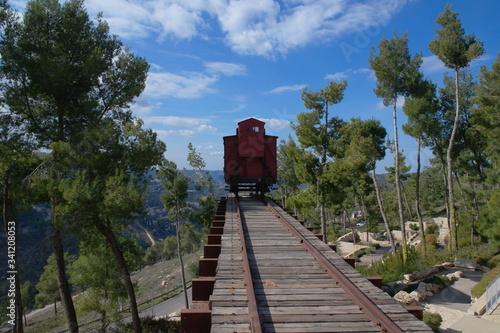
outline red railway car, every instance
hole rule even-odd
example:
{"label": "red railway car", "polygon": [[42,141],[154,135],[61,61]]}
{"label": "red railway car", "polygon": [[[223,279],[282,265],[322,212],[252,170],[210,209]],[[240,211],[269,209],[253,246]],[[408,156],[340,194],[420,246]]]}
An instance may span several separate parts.
{"label": "red railway car", "polygon": [[238,127],[236,131],[236,135],[223,137],[224,143],[224,174],[226,183],[230,186],[230,191],[236,193],[243,190],[249,190],[263,193],[268,192],[270,187],[277,182],[277,159],[276,150],[277,136],[265,135],[265,123],[254,118],[250,118],[238,123]]}

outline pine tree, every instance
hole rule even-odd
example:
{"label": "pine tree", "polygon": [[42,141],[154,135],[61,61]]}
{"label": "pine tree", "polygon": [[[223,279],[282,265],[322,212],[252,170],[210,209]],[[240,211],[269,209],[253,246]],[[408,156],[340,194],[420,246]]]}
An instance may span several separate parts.
{"label": "pine tree", "polygon": [[[52,237],[57,268],[57,278],[70,332],[78,332],[78,323],[65,271],[62,236],[65,224],[60,210],[64,202],[63,195],[59,190],[59,183],[71,176],[76,166],[68,164],[68,155],[75,152],[85,157],[86,152],[81,144],[85,136],[107,119],[113,119],[123,122],[130,121],[129,105],[144,89],[148,66],[145,60],[132,54],[115,36],[109,34],[109,28],[99,15],[96,21],[90,20],[82,0],[70,0],[61,4],[56,0],[35,0],[28,3],[24,15],[17,21],[6,26],[0,44],[2,59],[1,70],[4,77],[3,93],[10,112],[22,118],[25,130],[35,136],[37,141],[50,151],[45,167],[48,178],[46,192],[51,207],[52,225]],[[132,315],[136,332],[141,332],[138,314],[133,308]]]}
{"label": "pine tree", "polygon": [[332,117],[329,110],[330,106],[340,103],[344,96],[344,92],[347,87],[347,80],[339,82],[331,81],[326,87],[316,92],[304,89],[301,97],[306,108],[312,110],[311,112],[303,112],[298,115],[298,123],[293,126],[300,144],[302,148],[308,150],[307,154],[312,155],[313,159],[316,163],[307,171],[312,177],[308,183],[312,186],[316,186],[318,193],[321,224],[321,228],[324,242],[328,243],[326,232],[326,207],[328,193],[332,187],[328,182],[326,175],[328,167],[328,163],[333,159],[336,153],[336,147],[332,143],[339,134],[338,129],[344,122],[337,117]]}
{"label": "pine tree", "polygon": [[396,35],[390,40],[384,38],[380,41],[378,49],[378,55],[375,54],[375,49],[371,50],[369,62],[371,69],[375,71],[375,75],[377,79],[377,86],[374,91],[377,96],[383,98],[383,102],[385,106],[392,105],[393,109],[394,141],[395,173],[395,181],[398,203],[398,211],[402,234],[403,234],[403,258],[405,262],[408,260],[408,253],[406,241],[406,233],[401,184],[399,139],[398,134],[397,111],[397,105],[398,97],[406,96],[411,92],[421,75],[419,69],[422,62],[422,57],[420,53],[411,58],[408,46],[408,42],[407,33],[400,37]]}
{"label": "pine tree", "polygon": [[458,243],[457,236],[457,222],[453,182],[453,151],[456,137],[460,121],[460,114],[461,112],[459,90],[459,70],[468,67],[470,62],[479,57],[484,53],[484,48],[482,42],[477,40],[473,34],[466,35],[456,12],[451,9],[451,5],[447,5],[443,13],[438,16],[435,22],[443,28],[436,30],[437,36],[433,39],[429,45],[429,49],[443,62],[446,67],[454,70],[455,74],[455,95],[456,105],[455,118],[452,132],[450,136],[447,152],[447,168],[448,198],[450,213],[450,248],[457,252]]}
{"label": "pine tree", "polygon": [[176,228],[177,250],[177,254],[179,258],[181,271],[181,275],[183,287],[183,291],[185,300],[185,308],[189,308],[189,303],[187,294],[185,272],[181,248],[181,228],[182,210],[186,205],[188,182],[187,178],[178,170],[176,164],[168,160],[157,173],[158,178],[165,189],[167,191],[161,195],[161,199],[166,209],[170,209],[169,214],[175,222]]}

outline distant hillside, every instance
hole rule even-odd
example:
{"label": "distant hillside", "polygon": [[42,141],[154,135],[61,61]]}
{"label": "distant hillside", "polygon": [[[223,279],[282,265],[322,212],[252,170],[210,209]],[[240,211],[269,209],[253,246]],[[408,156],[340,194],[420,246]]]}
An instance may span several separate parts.
{"label": "distant hillside", "polygon": [[[19,252],[18,257],[23,281],[30,281],[34,291],[34,287],[38,281],[48,258],[53,251],[51,237],[51,226],[50,205],[34,205],[32,209],[19,215],[20,232],[18,241],[19,245]],[[137,222],[131,225],[126,231],[126,235],[135,238],[143,248],[149,247],[151,243],[148,232],[155,241],[160,241],[171,235],[175,234],[174,224],[167,217],[167,212],[164,208],[160,198],[163,188],[153,172],[148,175],[151,179],[148,191],[148,197],[145,203],[145,215],[138,217]],[[226,195],[223,173],[222,171],[208,171],[214,182],[217,198]],[[78,250],[78,237],[68,231],[64,233],[65,250],[71,254],[76,254]],[[1,295],[7,295],[7,287],[5,274],[8,270],[6,260],[0,260],[0,279],[0,291]],[[194,203],[202,195],[208,194],[206,190],[201,192],[194,189],[195,184],[191,182],[189,190],[189,201]],[[6,249],[6,237],[0,237],[0,249]],[[191,177],[195,176],[195,171],[187,170],[186,174]]]}

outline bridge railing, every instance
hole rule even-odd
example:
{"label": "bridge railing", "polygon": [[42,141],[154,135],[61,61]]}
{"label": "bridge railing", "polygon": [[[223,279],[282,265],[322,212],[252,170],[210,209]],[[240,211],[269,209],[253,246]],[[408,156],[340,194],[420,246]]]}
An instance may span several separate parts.
{"label": "bridge railing", "polygon": [[499,275],[489,284],[486,290],[486,313],[488,313],[497,305],[500,300],[500,275]]}

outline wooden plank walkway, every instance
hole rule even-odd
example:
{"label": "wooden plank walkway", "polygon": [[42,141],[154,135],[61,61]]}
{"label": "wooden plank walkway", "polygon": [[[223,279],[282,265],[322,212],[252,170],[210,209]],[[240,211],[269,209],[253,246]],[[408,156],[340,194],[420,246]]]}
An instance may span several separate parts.
{"label": "wooden plank walkway", "polygon": [[[254,291],[263,332],[381,332],[380,328],[373,321],[305,249],[298,238],[288,231],[280,221],[261,201],[249,198],[241,198],[239,204],[241,209]],[[212,323],[211,332],[251,332],[248,305],[241,252],[242,246],[239,233],[236,198],[228,198],[226,216],[214,291],[210,299],[210,306],[212,310]],[[337,267],[366,295],[385,312],[402,331],[410,332],[432,332],[427,326],[410,314],[389,296],[363,277],[325,244],[292,217],[276,206],[278,211]]]}

